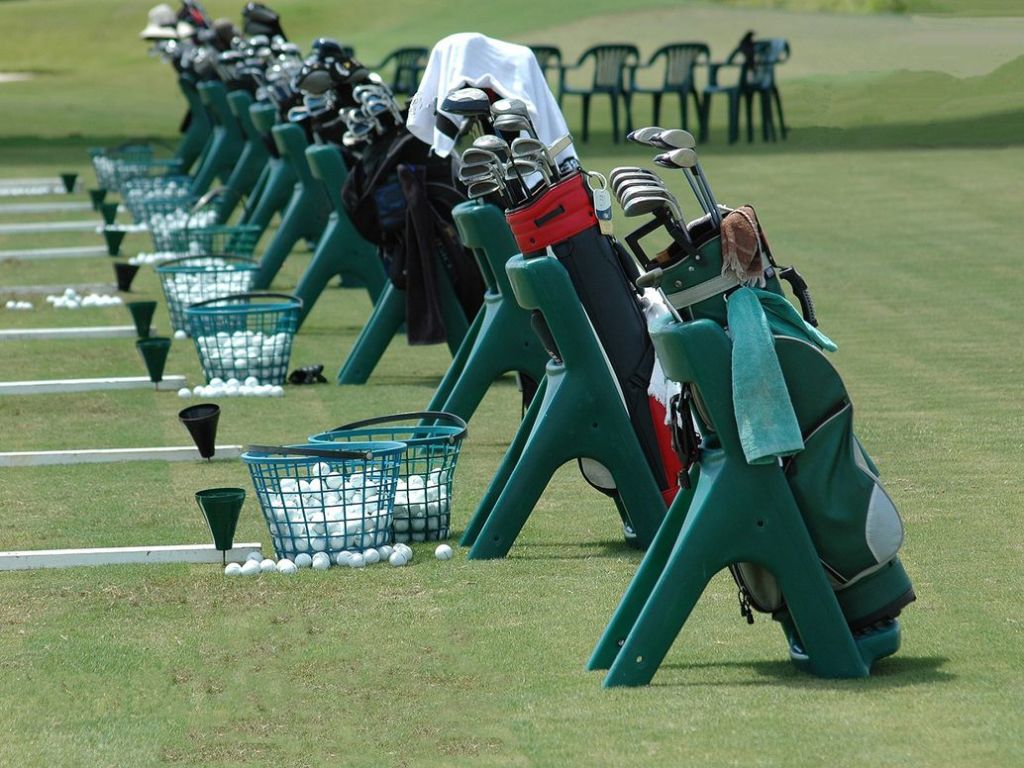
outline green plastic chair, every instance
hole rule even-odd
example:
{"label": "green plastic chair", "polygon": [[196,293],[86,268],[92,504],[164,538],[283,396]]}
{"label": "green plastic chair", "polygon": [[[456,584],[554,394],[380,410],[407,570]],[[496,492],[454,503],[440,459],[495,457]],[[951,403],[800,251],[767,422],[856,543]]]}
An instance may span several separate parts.
{"label": "green plastic chair", "polygon": [[223,83],[216,81],[200,83],[197,89],[200,97],[213,121],[213,128],[209,148],[192,181],[191,192],[198,197],[209,191],[216,179],[226,182],[241,153],[244,142],[240,126],[230,111],[227,100],[227,90]]}
{"label": "green plastic chair", "polygon": [[390,52],[380,63],[369,67],[373,71],[382,73],[387,69],[392,69],[388,85],[395,95],[411,96],[416,93],[422,73],[426,66],[429,53],[429,49],[422,47],[403,47]]}
{"label": "green plastic chair", "polygon": [[468,421],[496,378],[510,372],[525,374],[538,383],[543,379],[548,356],[530,324],[530,314],[516,303],[505,268],[507,261],[519,252],[501,210],[492,205],[476,202],[466,202],[455,207],[452,213],[462,244],[472,250],[486,287],[484,302],[426,410],[453,413]]}
{"label": "green plastic chair", "polygon": [[500,558],[507,554],[555,471],[568,461],[587,457],[603,464],[613,476],[622,504],[617,506],[624,523],[633,530],[641,547],[651,543],[665,514],[665,506],[656,483],[637,440],[617,386],[589,320],[576,297],[569,275],[556,258],[546,255],[527,259],[517,254],[505,267],[517,301],[526,310],[540,310],[564,360],[547,362],[546,374],[508,451],[462,537],[461,544],[470,547],[469,559]]}
{"label": "green plastic chair", "polygon": [[[591,98],[596,94],[606,94],[610,97],[612,112],[612,138],[615,143],[620,142],[619,123],[619,99],[623,101],[627,134],[632,128],[631,98],[625,71],[639,62],[639,51],[635,45],[622,43],[597,45],[584,51],[575,64],[560,66],[558,101],[560,108],[565,95],[580,95],[582,100],[582,139],[585,143],[589,137],[589,122]],[[589,87],[570,86],[567,82],[567,73],[581,68],[592,60],[593,64],[593,73]]]}
{"label": "green plastic chair", "polygon": [[[264,138],[264,143],[268,144],[268,160],[239,221],[240,224],[252,224],[260,227],[262,232],[268,227],[273,217],[282,211],[290,200],[294,190],[297,178],[293,165],[283,157],[274,145],[271,132],[276,122],[277,112],[273,105],[259,101],[249,108],[253,125]],[[270,146],[274,147],[272,152]]]}
{"label": "green plastic chair", "polygon": [[227,96],[228,105],[234,119],[239,123],[244,140],[243,147],[236,164],[218,198],[217,209],[218,222],[227,222],[242,199],[252,194],[260,180],[267,163],[269,156],[262,136],[253,123],[249,111],[253,101],[251,96],[245,91],[232,91]]}
{"label": "green plastic chair", "polygon": [[277,124],[270,130],[282,159],[294,170],[296,182],[289,201],[282,215],[280,223],[273,237],[262,254],[260,268],[254,279],[254,290],[268,289],[289,254],[301,238],[316,243],[326,226],[331,207],[324,185],[313,176],[306,159],[307,138],[302,128],[293,124]]}
{"label": "green plastic chair", "polygon": [[[705,43],[695,42],[681,42],[663,46],[653,53],[645,64],[631,67],[629,91],[633,94],[651,94],[653,102],[653,125],[660,125],[661,108],[663,97],[668,94],[674,94],[678,96],[680,104],[681,124],[684,129],[688,129],[688,99],[692,98],[698,119],[702,120],[701,100],[695,86],[694,76],[695,68],[708,62],[710,55],[709,47]],[[637,83],[637,73],[646,70],[653,70],[659,59],[663,60],[661,66],[661,83],[656,86],[642,86]]]}
{"label": "green plastic chair", "polygon": [[535,57],[542,72],[547,80],[550,73],[554,73],[554,82],[553,89],[558,87],[562,64],[562,53],[558,47],[551,45],[531,45],[529,46]]}
{"label": "green plastic chair", "polygon": [[[730,145],[738,140],[740,128],[740,101],[744,101],[748,143],[753,141],[753,101],[756,95],[760,100],[763,141],[776,141],[777,136],[773,112],[778,111],[779,128],[782,139],[787,139],[787,134],[780,94],[776,83],[775,66],[787,62],[791,52],[788,42],[780,37],[753,41],[752,58],[744,57],[742,47],[737,47],[724,62],[708,63],[708,82],[703,91],[700,141],[707,141],[708,133],[711,97],[716,94],[725,94],[729,101],[729,120],[728,135]],[[733,84],[724,85],[719,82],[720,71],[725,68],[738,68],[738,78]]]}
{"label": "green plastic chair", "polygon": [[312,177],[318,181],[324,189],[332,209],[311,261],[298,282],[294,294],[302,299],[303,304],[299,314],[299,328],[332,278],[339,275],[354,277],[359,284],[366,287],[372,302],[377,301],[387,281],[387,276],[375,245],[365,240],[354,227],[341,201],[340,192],[347,176],[347,168],[339,149],[333,145],[312,145],[305,152]]}

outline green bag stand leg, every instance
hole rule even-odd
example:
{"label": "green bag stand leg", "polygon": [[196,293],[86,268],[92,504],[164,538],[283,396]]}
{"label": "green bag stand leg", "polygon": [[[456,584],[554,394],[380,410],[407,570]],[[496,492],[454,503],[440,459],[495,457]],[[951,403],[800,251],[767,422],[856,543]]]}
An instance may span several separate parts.
{"label": "green bag stand leg", "polygon": [[441,410],[453,413],[469,420],[494,380],[508,372],[525,373],[538,382],[542,381],[548,356],[530,325],[530,314],[516,303],[505,268],[506,263],[519,251],[501,211],[492,205],[469,202],[457,206],[451,211],[463,245],[472,250],[486,287],[483,305],[426,410]]}
{"label": "green bag stand leg", "polygon": [[238,124],[231,114],[227,102],[225,86],[219,82],[204,82],[198,85],[199,95],[213,121],[213,131],[208,149],[193,179],[191,190],[193,194],[200,196],[206,193],[212,186],[216,179],[226,180],[241,152],[243,140]]}
{"label": "green bag stand leg", "polygon": [[[406,319],[406,294],[388,281],[375,306],[371,315],[338,373],[337,380],[339,384],[362,384],[366,382],[389,345],[401,328]],[[450,351],[455,355],[470,328],[446,271],[439,265],[437,272],[442,316],[447,336],[446,341]]]}
{"label": "green bag stand leg", "polygon": [[375,245],[365,240],[353,226],[341,201],[340,191],[348,174],[341,153],[335,146],[315,145],[307,148],[305,152],[311,174],[325,190],[332,209],[310,264],[302,275],[294,292],[303,302],[298,321],[300,327],[329,281],[338,274],[353,275],[369,293],[371,300],[376,303],[387,281],[387,276]]}
{"label": "green bag stand leg", "polygon": [[[472,559],[505,557],[555,471],[563,464],[573,459],[590,458],[602,464],[611,473],[640,545],[647,547],[655,536],[665,514],[665,505],[651,472],[642,470],[648,464],[637,440],[617,386],[587,316],[579,303],[565,300],[576,295],[567,272],[555,258],[546,255],[527,260],[517,255],[505,266],[517,301],[525,309],[540,309],[565,361],[547,363],[545,392],[530,405],[538,407],[525,441],[515,440],[523,448],[492,508],[478,507],[470,527],[477,532],[468,556]],[[491,499],[498,490],[493,481],[487,495]],[[510,463],[508,455],[499,474],[507,473]],[[525,421],[520,427],[520,432],[528,428]]]}
{"label": "green bag stand leg", "polygon": [[657,537],[593,653],[588,666],[592,669],[609,668],[604,686],[643,685],[650,682],[711,577],[734,562],[755,562],[773,572],[785,597],[790,618],[788,633],[791,649],[798,650],[807,669],[822,677],[864,677],[878,654],[887,655],[898,647],[898,622],[856,641],[849,629],[780,466],[776,464],[748,465],[743,456],[732,408],[729,339],[720,326],[706,319],[683,324],[667,317],[650,332],[668,377],[693,384],[715,429],[713,436],[718,442],[703,446],[698,480],[692,491],[678,494]]}
{"label": "green bag stand leg", "polygon": [[[260,227],[261,231],[266,229],[275,215],[284,209],[291,197],[296,181],[294,170],[282,157],[270,152],[268,160],[257,186],[239,219],[239,224],[248,224]],[[276,120],[276,109],[271,105],[258,102],[248,108],[253,125],[265,140],[272,140],[271,132]]]}
{"label": "green bag stand leg", "polygon": [[291,197],[283,214],[280,225],[263,253],[258,271],[254,279],[254,289],[267,289],[297,242],[303,238],[314,242],[319,239],[326,225],[330,209],[330,203],[322,183],[312,177],[305,155],[308,144],[305,134],[299,126],[291,124],[273,126],[271,133],[283,160],[292,167],[296,180]]}
{"label": "green bag stand leg", "polygon": [[181,138],[174,156],[180,163],[183,174],[189,172],[201,157],[212,133],[212,124],[207,112],[200,98],[194,82],[189,76],[180,76],[178,82],[179,88],[184,96],[188,105],[190,113],[189,124]]}
{"label": "green bag stand leg", "polygon": [[243,197],[249,195],[255,188],[267,163],[269,156],[261,135],[252,123],[249,108],[252,104],[252,97],[245,91],[235,91],[227,94],[227,103],[233,120],[240,126],[243,137],[242,149],[237,160],[217,201],[217,214],[219,222],[224,223],[230,219],[231,215]]}

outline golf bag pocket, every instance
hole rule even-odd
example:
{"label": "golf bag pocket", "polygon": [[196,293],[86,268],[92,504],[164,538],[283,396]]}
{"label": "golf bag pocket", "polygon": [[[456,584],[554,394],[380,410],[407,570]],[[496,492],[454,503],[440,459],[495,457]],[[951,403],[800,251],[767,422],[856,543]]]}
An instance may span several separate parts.
{"label": "golf bag pocket", "polygon": [[392,177],[372,191],[379,227],[382,232],[394,232],[404,227],[407,203],[397,176]]}
{"label": "golf bag pocket", "polygon": [[871,468],[852,430],[852,404],[844,406],[805,438],[805,449],[787,461],[785,469],[789,485],[822,562],[834,587],[843,589],[881,568],[895,557],[903,541],[904,530],[898,511]]}
{"label": "golf bag pocket", "polygon": [[548,247],[565,241],[598,224],[589,190],[581,174],[576,174],[552,186],[538,199],[520,209],[507,212],[506,218],[520,251],[525,255],[542,252]]}

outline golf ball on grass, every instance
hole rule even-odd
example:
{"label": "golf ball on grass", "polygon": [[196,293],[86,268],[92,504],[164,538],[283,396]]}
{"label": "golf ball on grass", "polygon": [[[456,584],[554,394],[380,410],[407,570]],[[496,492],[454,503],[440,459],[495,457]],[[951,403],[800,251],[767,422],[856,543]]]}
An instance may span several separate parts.
{"label": "golf ball on grass", "polygon": [[435,550],[435,555],[436,559],[444,561],[449,560],[453,557],[453,550],[448,544],[440,544]]}
{"label": "golf ball on grass", "polygon": [[296,573],[297,568],[294,562],[286,558],[282,558],[277,564],[278,573],[288,575]]}
{"label": "golf ball on grass", "polygon": [[349,565],[351,559],[352,553],[346,550],[341,550],[343,551],[338,552],[335,559],[336,564],[340,566],[345,566]]}
{"label": "golf ball on grass", "polygon": [[230,563],[225,566],[224,571],[224,576],[236,576],[241,575],[242,571],[242,566],[238,563]]}
{"label": "golf ball on grass", "polygon": [[294,559],[295,565],[299,568],[304,568],[311,567],[313,561],[312,556],[305,552],[303,552],[296,555]]}
{"label": "golf ball on grass", "polygon": [[185,399],[191,398],[193,392],[186,387],[183,388],[179,389],[177,393],[180,398]]}
{"label": "golf ball on grass", "polygon": [[353,553],[350,558],[348,563],[350,567],[355,568],[362,568],[366,566],[366,562],[362,554],[358,553]]}
{"label": "golf ball on grass", "polygon": [[258,575],[261,571],[260,562],[255,560],[247,560],[241,567],[240,575],[247,576],[253,576]]}
{"label": "golf ball on grass", "polygon": [[375,549],[367,549],[362,554],[363,557],[366,564],[374,564],[380,562],[381,558],[380,553]]}
{"label": "golf ball on grass", "polygon": [[277,566],[275,562],[271,559],[267,558],[268,559],[263,559],[260,563],[260,569],[262,573],[268,573],[277,571]]}
{"label": "golf ball on grass", "polygon": [[187,338],[187,334],[184,330],[180,329],[174,332],[173,337],[176,340],[183,340]]}
{"label": "golf ball on grass", "polygon": [[314,570],[328,570],[331,564],[329,555],[324,552],[318,552],[312,557],[311,566]]}
{"label": "golf ball on grass", "polygon": [[252,551],[246,556],[246,561],[253,561],[260,562],[264,559],[261,552],[257,551]]}
{"label": "golf ball on grass", "polygon": [[408,562],[408,560],[403,552],[396,549],[390,556],[388,560],[389,564],[394,567],[404,567]]}

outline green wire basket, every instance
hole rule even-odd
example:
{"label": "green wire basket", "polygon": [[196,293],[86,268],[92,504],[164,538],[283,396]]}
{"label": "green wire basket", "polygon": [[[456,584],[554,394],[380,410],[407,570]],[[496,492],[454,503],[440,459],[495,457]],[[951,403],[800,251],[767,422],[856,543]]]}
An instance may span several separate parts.
{"label": "green wire basket", "polygon": [[333,559],[341,551],[360,551],[391,542],[393,507],[401,455],[406,446],[398,442],[378,441],[346,444],[343,448],[322,445],[250,446],[241,458],[249,470],[256,494],[278,558],[289,557],[302,553],[326,552]]}
{"label": "green wire basket", "polygon": [[284,384],[303,300],[291,295],[268,292],[248,292],[203,301],[186,307],[184,312],[187,330],[194,342],[207,382],[215,378],[221,379],[254,377],[262,384]]}
{"label": "green wire basket", "polygon": [[359,443],[366,441],[399,441],[407,446],[402,456],[394,509],[394,537],[399,542],[444,540],[450,537],[451,504],[453,479],[462,444],[468,433],[466,421],[454,414],[437,411],[426,411],[390,415],[349,423],[310,437],[309,442],[317,445]]}
{"label": "green wire basket", "polygon": [[206,256],[191,256],[174,259],[163,263],[156,268],[167,303],[172,329],[184,330],[187,326],[184,309],[189,305],[234,294],[246,293],[251,290],[259,267],[252,260],[242,256],[225,254]]}

